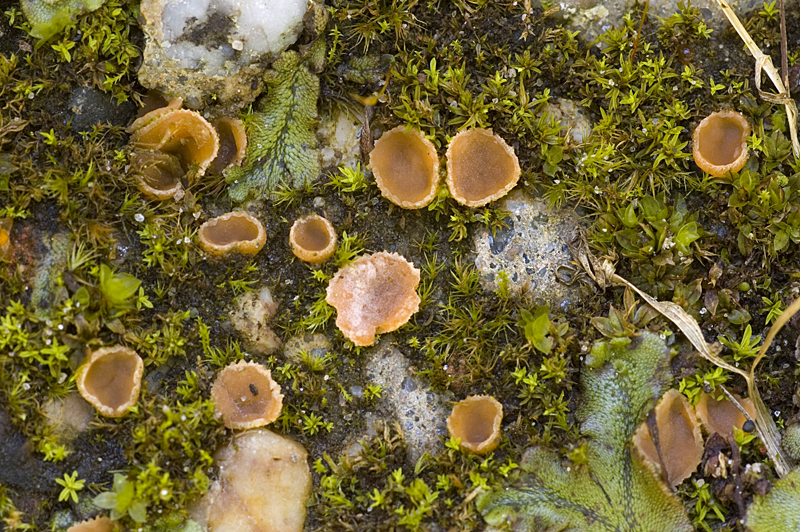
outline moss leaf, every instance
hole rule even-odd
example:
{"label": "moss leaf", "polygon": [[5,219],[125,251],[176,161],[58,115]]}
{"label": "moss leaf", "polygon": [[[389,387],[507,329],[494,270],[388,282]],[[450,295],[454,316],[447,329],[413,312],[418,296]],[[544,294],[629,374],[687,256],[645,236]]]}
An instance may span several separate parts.
{"label": "moss leaf", "polygon": [[529,449],[523,458],[516,488],[486,494],[478,500],[478,508],[490,525],[508,524],[515,530],[540,531],[580,530],[585,531],[607,531],[611,530],[680,532],[693,530],[682,504],[641,461],[632,449],[632,434],[669,383],[668,354],[663,341],[651,332],[632,338],[618,338],[596,344],[587,360],[582,382],[586,402],[577,414],[585,444],[587,465],[579,466],[562,460],[556,453],[540,448]]}
{"label": "moss leaf", "polygon": [[250,197],[269,195],[281,184],[294,188],[300,188],[315,179],[320,172],[319,154],[313,126],[317,116],[316,107],[319,94],[319,79],[307,69],[296,52],[284,52],[273,64],[273,69],[268,74],[266,80],[270,92],[259,101],[259,108],[249,120],[247,154],[242,166],[228,169],[225,173],[226,182],[230,184],[229,195],[234,201],[241,202]]}
{"label": "moss leaf", "polygon": [[747,512],[746,527],[753,532],[792,532],[800,530],[800,469],[795,469],[782,479],[776,481],[768,494],[763,497],[755,497]]}
{"label": "moss leaf", "polygon": [[59,0],[55,1],[39,0],[23,0],[20,5],[31,26],[30,35],[44,41],[63,30],[66,26],[74,22],[80,16],[97,9],[102,6],[105,0]]}

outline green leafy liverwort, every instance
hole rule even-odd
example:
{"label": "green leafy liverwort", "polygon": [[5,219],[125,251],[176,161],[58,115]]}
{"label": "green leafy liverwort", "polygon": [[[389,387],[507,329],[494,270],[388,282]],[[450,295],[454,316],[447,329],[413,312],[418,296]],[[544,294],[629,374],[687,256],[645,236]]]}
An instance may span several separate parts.
{"label": "green leafy liverwort", "polygon": [[747,513],[746,524],[747,529],[756,532],[788,532],[800,529],[800,469],[795,469],[784,478],[776,481],[769,493],[762,497],[756,496]]}
{"label": "green leafy liverwort", "polygon": [[595,344],[587,360],[582,382],[586,402],[577,412],[581,433],[585,440],[585,459],[563,465],[560,455],[542,448],[531,448],[525,454],[516,483],[518,487],[483,495],[476,504],[490,525],[510,524],[514,530],[540,531],[580,530],[588,532],[610,531],[691,532],[693,528],[679,499],[670,493],[633,451],[631,441],[633,433],[669,383],[668,353],[663,341],[656,334],[645,333],[633,338],[617,338]]}
{"label": "green leafy liverwort", "polygon": [[320,89],[319,80],[301,60],[300,55],[293,51],[286,51],[272,65],[273,69],[266,74],[266,82],[269,87],[269,93],[259,101],[259,109],[250,117],[247,154],[242,166],[229,169],[225,174],[226,182],[230,184],[229,195],[234,201],[241,202],[250,196],[269,195],[281,184],[296,189],[308,184],[320,174],[320,167],[316,138],[312,127],[317,116],[316,107]]}

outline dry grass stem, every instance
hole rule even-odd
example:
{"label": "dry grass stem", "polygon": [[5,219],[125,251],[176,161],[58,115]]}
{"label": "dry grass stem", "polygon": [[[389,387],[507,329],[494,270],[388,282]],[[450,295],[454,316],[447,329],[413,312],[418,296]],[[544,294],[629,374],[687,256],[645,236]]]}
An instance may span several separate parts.
{"label": "dry grass stem", "polygon": [[[716,0],[719,5],[741,38],[756,61],[755,70],[755,85],[760,96],[767,101],[785,106],[788,119],[793,150],[795,158],[800,158],[800,141],[798,140],[797,127],[798,114],[796,104],[790,96],[789,91],[780,74],[773,64],[771,57],[763,53],[750,36],[726,0]],[[764,69],[778,91],[777,94],[761,91],[761,73]]]}

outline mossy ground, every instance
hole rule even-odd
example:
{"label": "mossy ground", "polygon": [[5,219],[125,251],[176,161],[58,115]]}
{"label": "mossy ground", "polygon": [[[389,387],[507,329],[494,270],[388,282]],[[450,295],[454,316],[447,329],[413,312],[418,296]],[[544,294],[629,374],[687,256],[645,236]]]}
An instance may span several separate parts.
{"label": "mossy ground", "polygon": [[[180,204],[143,200],[129,174],[126,127],[144,91],[134,77],[143,43],[135,4],[112,0],[46,44],[29,37],[17,6],[4,0],[0,22],[0,215],[13,218],[11,254],[0,260],[0,299],[6,307],[0,320],[0,400],[7,415],[3,452],[26,459],[33,473],[24,479],[2,466],[0,509],[8,529],[44,529],[97,511],[90,502],[95,493],[112,491],[112,471],[122,471],[135,496],[116,507],[129,526],[140,516],[134,503],[145,504],[151,529],[170,529],[157,516],[179,517],[214,476],[210,455],[231,436],[212,416],[207,394],[217,368],[244,355],[224,317],[229,303],[241,291],[268,284],[280,304],[276,327],[283,339],[311,330],[328,334],[334,341],[330,359],[293,364],[279,354],[258,360],[272,368],[286,395],[284,413],[274,428],[304,443],[314,463],[314,494],[306,526],[312,530],[478,529],[483,525],[473,500],[484,489],[502,486],[527,445],[546,444],[575,459],[580,447],[573,415],[581,399],[577,384],[582,358],[596,338],[632,334],[641,327],[668,333],[668,324],[610,290],[582,301],[565,314],[533,308],[501,291],[483,294],[471,262],[468,233],[476,226],[501,227],[504,213],[494,208],[466,209],[442,194],[428,210],[404,211],[388,203],[370,181],[329,168],[308,187],[248,206],[265,224],[269,243],[256,257],[207,261],[192,239],[202,220],[232,207],[220,175],[191,186]],[[751,63],[732,31],[708,35],[699,14],[688,7],[664,22],[646,16],[640,34],[641,5],[620,26],[603,34],[601,47],[584,45],[550,10],[526,10],[526,2],[333,0],[327,34],[329,62],[321,74],[321,113],[340,107],[362,117],[364,109],[353,95],[374,96],[388,76],[389,84],[370,121],[373,132],[405,123],[421,128],[443,152],[450,137],[465,127],[491,127],[517,150],[523,170],[522,186],[560,206],[578,208],[591,225],[588,238],[595,252],[619,257],[619,272],[660,299],[675,301],[699,319],[708,338],[728,337],[727,357],[747,363],[754,353],[741,342],[747,327],[758,335],[796,294],[800,232],[800,169],[791,154],[784,111],[756,97]],[[363,349],[352,347],[335,328],[332,311],[322,300],[327,278],[361,251],[396,250],[422,269],[422,309],[393,338],[435,390],[461,396],[489,392],[505,405],[504,442],[490,457],[465,456],[449,441],[440,454],[409,464],[400,432],[389,422],[365,441],[361,455],[345,456],[342,446],[365,428],[362,413],[378,406],[379,399],[353,396],[351,386],[363,386]],[[102,420],[72,443],[62,442],[43,423],[41,406],[74,390],[73,374],[86,349],[120,342],[136,347],[146,360],[149,377],[137,411],[120,420]],[[752,121],[751,162],[738,174],[721,180],[704,176],[692,163],[689,141],[693,126],[710,111],[728,107],[739,109]],[[316,271],[294,259],[287,243],[292,220],[313,211],[326,213],[349,249]],[[778,337],[774,351],[759,369],[762,394],[781,424],[794,419],[795,327]],[[738,508],[722,491],[714,495],[699,472],[678,490],[699,528],[737,527]],[[77,132],[63,103],[81,85],[104,91],[123,106],[117,123]],[[674,334],[674,383],[690,396],[726,380]],[[583,145],[571,145],[546,113],[549,98],[579,100],[595,124],[595,132]],[[778,27],[774,7],[744,17],[756,43],[778,49]],[[120,300],[100,280],[103,263],[140,279],[141,287]],[[68,256],[38,278],[52,235],[70,235]],[[60,479],[74,471],[87,482],[78,502],[59,501]],[[742,449],[745,463],[766,460],[753,441]],[[789,44],[799,39],[800,18],[789,17]],[[38,310],[31,303],[44,292],[48,304]],[[741,394],[744,384],[730,377],[726,384]],[[800,50],[790,44],[790,66],[797,62]]]}

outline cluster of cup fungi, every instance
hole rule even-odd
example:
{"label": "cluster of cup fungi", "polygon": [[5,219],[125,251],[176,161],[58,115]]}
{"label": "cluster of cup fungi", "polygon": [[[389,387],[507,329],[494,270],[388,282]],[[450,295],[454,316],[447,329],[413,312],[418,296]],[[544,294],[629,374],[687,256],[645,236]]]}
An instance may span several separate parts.
{"label": "cluster of cup fungi", "polygon": [[[222,117],[213,126],[195,111],[181,109],[181,99],[175,99],[137,119],[129,129],[134,153],[132,160],[142,192],[152,200],[180,199],[183,193],[182,181],[200,178],[209,167],[217,172],[243,161],[247,139],[241,120]],[[378,334],[401,328],[419,308],[420,299],[416,292],[421,272],[401,255],[384,251],[363,256],[338,271],[328,284],[326,301],[337,310],[336,326],[357,346],[372,346]],[[659,473],[671,487],[679,484],[695,470],[703,454],[701,423],[708,433],[730,437],[734,427],[742,428],[746,419],[727,398],[705,393],[695,408],[676,389],[666,392],[654,413],[659,439],[657,448],[646,423],[635,433],[634,444],[649,466]],[[474,128],[460,132],[450,142],[446,152],[446,185],[452,198],[468,207],[480,207],[505,195],[518,183],[521,172],[516,153],[503,139],[488,129]],[[439,190],[439,158],[433,144],[417,129],[400,126],[384,133],[370,154],[370,168],[384,197],[404,209],[421,209],[433,201]],[[249,429],[273,423],[281,413],[283,394],[268,369],[258,363],[241,361],[221,369],[210,392],[218,416],[229,429]],[[118,344],[93,351],[76,373],[79,392],[103,417],[122,417],[138,402],[144,363],[136,352]],[[718,111],[703,119],[693,133],[693,157],[699,168],[718,179],[741,170],[747,162],[750,126],[746,118],[736,111]],[[456,403],[447,421],[448,430],[466,452],[481,454],[493,451],[499,443],[503,407],[494,397],[476,394]],[[222,256],[232,253],[257,254],[265,244],[267,236],[261,221],[245,211],[234,211],[204,222],[198,233],[199,244],[209,255]],[[295,221],[290,231],[290,247],[297,258],[315,264],[328,260],[336,249],[337,235],[332,223],[323,217],[312,213]],[[72,527],[75,532],[109,529],[110,521],[103,517]],[[752,410],[748,399],[738,401]]]}

